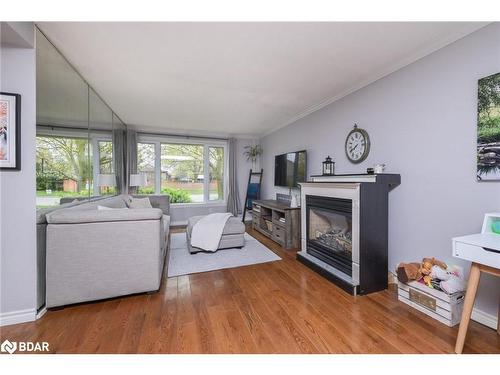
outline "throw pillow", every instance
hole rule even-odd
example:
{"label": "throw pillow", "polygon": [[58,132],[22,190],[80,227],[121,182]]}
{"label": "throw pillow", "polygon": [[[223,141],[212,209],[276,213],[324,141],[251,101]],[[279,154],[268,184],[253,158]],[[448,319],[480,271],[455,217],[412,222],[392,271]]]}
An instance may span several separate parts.
{"label": "throw pillow", "polygon": [[144,197],[146,198],[132,198],[128,206],[132,209],[151,208],[153,208],[148,197]]}

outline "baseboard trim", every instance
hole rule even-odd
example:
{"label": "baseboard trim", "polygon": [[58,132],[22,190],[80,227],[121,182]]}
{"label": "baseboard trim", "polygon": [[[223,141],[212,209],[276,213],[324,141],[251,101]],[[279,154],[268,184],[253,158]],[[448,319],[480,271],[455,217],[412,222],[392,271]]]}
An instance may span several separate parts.
{"label": "baseboard trim", "polygon": [[484,312],[475,308],[474,307],[471,315],[471,319],[477,322],[495,330],[497,329],[498,319],[495,315],[492,315]]}
{"label": "baseboard trim", "polygon": [[45,306],[37,312],[36,316],[36,320],[37,320],[43,317],[47,311],[47,309]]}
{"label": "baseboard trim", "polygon": [[10,312],[0,314],[0,326],[4,326],[22,323],[34,321],[36,320],[36,309],[27,309],[25,310],[21,310]]}

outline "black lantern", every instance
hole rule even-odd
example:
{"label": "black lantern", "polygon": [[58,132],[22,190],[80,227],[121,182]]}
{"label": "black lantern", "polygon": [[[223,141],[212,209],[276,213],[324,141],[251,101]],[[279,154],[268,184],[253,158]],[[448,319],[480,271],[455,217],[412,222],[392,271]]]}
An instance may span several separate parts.
{"label": "black lantern", "polygon": [[334,175],[334,166],[335,162],[333,162],[330,156],[326,156],[328,157],[322,162],[323,166],[323,175]]}

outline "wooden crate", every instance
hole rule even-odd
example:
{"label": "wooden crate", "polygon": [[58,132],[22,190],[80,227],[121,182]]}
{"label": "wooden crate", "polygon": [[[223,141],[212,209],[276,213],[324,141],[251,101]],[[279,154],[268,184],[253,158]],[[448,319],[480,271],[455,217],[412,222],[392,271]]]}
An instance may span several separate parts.
{"label": "wooden crate", "polygon": [[407,283],[398,282],[398,300],[416,309],[448,326],[452,327],[460,323],[463,306],[463,302],[465,294],[464,292],[460,292],[450,295],[444,292],[430,288],[423,284],[415,281]]}

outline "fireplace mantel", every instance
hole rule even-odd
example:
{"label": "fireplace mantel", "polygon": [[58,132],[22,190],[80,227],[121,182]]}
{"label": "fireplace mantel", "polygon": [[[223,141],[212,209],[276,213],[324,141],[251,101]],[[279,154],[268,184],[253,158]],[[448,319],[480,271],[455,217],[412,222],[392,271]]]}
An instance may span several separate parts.
{"label": "fireplace mantel", "polygon": [[[388,282],[388,206],[389,192],[400,184],[400,174],[360,174],[354,175],[312,176],[309,182],[301,183],[301,251],[297,253],[297,259],[337,284],[353,295],[360,294],[366,294],[386,289]],[[344,273],[326,258],[321,256],[313,246],[311,238],[308,239],[308,197],[327,197],[351,201],[352,209],[352,274]]]}
{"label": "fireplace mantel", "polygon": [[313,183],[368,183],[383,184],[388,186],[391,190],[400,184],[401,179],[399,174],[342,174],[338,175],[314,175],[310,176],[310,181],[300,184],[305,185]]}

